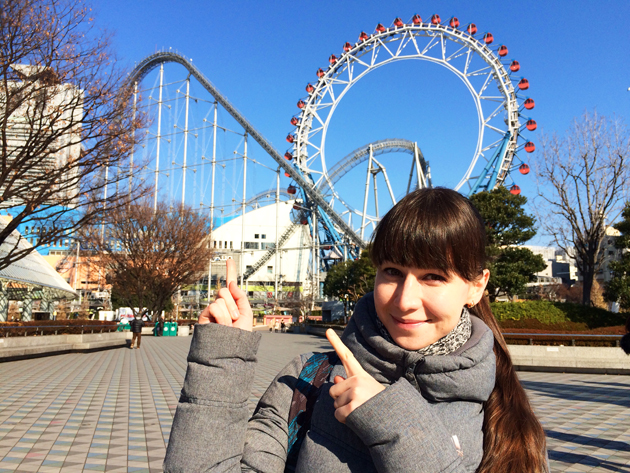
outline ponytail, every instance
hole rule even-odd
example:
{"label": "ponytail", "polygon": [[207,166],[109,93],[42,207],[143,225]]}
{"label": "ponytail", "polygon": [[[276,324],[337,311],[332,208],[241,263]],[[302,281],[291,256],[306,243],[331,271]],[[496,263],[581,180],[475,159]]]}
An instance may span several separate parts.
{"label": "ponytail", "polygon": [[484,297],[470,312],[481,319],[494,333],[494,351],[496,358],[496,380],[494,389],[484,407],[484,421],[483,425],[484,441],[484,453],[477,473],[502,473],[508,471],[512,473],[544,473],[548,471],[545,432],[533,412],[525,391],[519,381],[510,357],[505,340],[491,310],[488,298]]}

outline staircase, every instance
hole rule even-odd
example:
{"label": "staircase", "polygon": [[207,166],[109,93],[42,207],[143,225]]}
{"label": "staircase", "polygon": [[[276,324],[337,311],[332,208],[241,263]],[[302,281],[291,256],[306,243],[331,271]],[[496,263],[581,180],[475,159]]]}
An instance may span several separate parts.
{"label": "staircase", "polygon": [[302,224],[296,223],[292,223],[283,234],[279,238],[277,247],[269,248],[255,264],[244,273],[243,277],[243,281],[249,279],[249,277],[257,271],[267,262],[275,255],[277,248],[282,248],[286,242],[301,225]]}

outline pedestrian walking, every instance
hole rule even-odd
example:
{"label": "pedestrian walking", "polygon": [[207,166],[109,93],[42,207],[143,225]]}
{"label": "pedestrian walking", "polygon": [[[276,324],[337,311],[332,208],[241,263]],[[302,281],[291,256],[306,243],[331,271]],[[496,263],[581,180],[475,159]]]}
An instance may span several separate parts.
{"label": "pedestrian walking", "polygon": [[165,323],[164,315],[161,315],[158,320],[158,336],[163,336],[164,329]]}
{"label": "pedestrian walking", "polygon": [[137,343],[135,348],[139,349],[141,342],[141,334],[144,323],[141,316],[136,315],[133,320],[130,321],[130,327],[132,334],[132,339],[130,348],[133,349],[134,347],[134,343]]}

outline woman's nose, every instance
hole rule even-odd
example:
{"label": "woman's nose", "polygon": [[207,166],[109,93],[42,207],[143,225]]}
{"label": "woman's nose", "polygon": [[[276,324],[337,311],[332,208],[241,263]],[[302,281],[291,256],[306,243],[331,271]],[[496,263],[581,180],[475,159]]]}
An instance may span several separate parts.
{"label": "woman's nose", "polygon": [[407,275],[398,287],[398,295],[397,300],[399,309],[404,312],[417,310],[422,306],[421,297],[421,290],[420,285],[417,280],[413,275]]}

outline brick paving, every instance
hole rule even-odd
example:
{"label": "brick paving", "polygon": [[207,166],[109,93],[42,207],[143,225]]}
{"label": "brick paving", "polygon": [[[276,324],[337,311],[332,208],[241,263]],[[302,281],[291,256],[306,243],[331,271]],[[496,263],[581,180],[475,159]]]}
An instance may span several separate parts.
{"label": "brick paving", "polygon": [[[144,337],[141,350],[119,349],[86,354],[69,354],[0,364],[0,472],[160,472],[171,424],[184,375],[190,338],[178,337]],[[556,472],[630,472],[630,376],[559,374],[521,372],[520,377],[547,432],[551,471]],[[278,371],[293,357],[302,352],[330,350],[327,340],[313,336],[264,332],[259,355],[260,361],[250,401],[251,409]]]}

